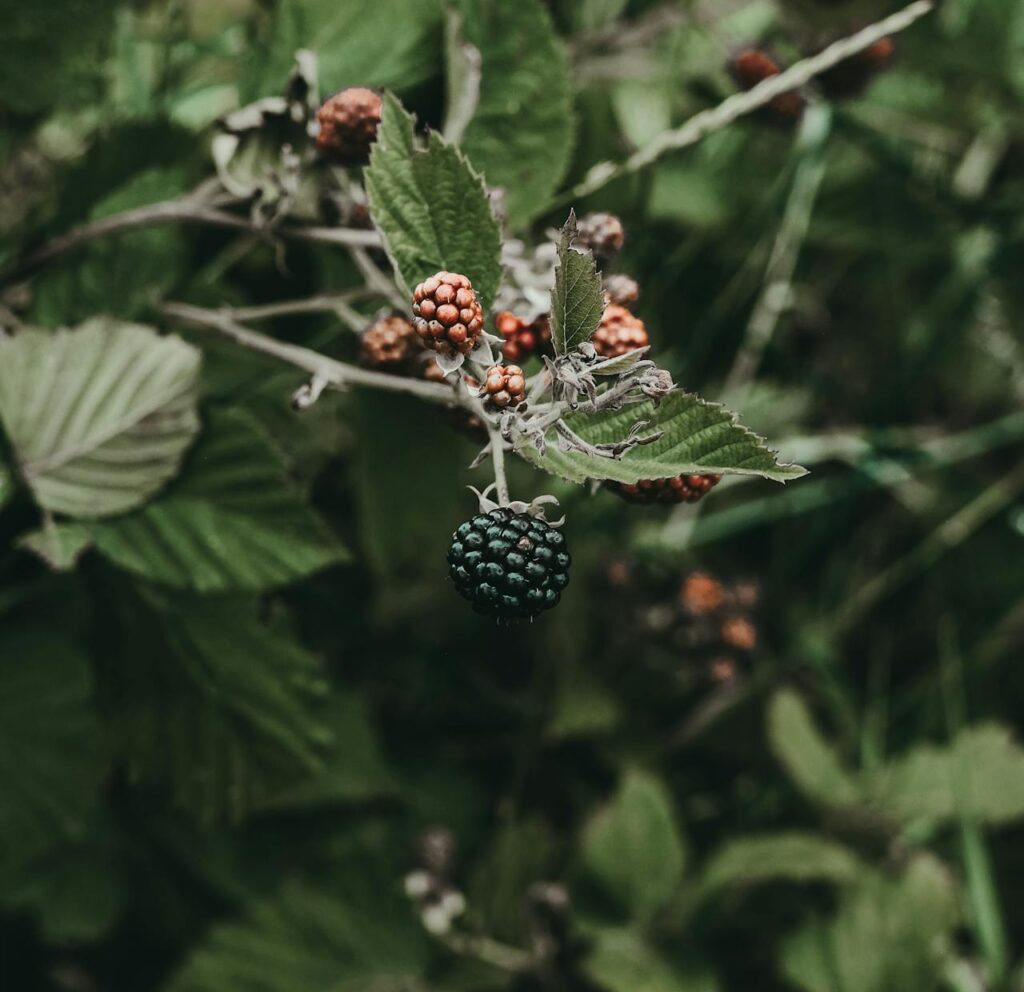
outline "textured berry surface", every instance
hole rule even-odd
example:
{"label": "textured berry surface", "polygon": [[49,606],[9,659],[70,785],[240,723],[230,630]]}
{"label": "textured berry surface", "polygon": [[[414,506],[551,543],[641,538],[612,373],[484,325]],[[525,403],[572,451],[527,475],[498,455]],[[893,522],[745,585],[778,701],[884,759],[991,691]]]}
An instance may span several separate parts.
{"label": "textured berry surface", "polygon": [[320,128],[316,141],[319,149],[334,160],[344,164],[362,164],[368,160],[370,149],[376,138],[383,107],[381,97],[372,90],[360,87],[352,87],[343,90],[328,99],[316,113]]}
{"label": "textured berry surface", "polygon": [[544,521],[525,513],[516,513],[509,508],[501,507],[478,515],[462,524],[454,533],[448,556],[450,574],[459,592],[479,613],[501,619],[531,618],[556,605],[569,579],[570,557],[566,549],[564,535]]}
{"label": "textured berry surface", "polygon": [[621,274],[615,274],[605,277],[604,288],[608,303],[624,306],[634,303],[639,299],[640,291],[638,283],[629,276]]}
{"label": "textured berry surface", "polygon": [[[729,65],[730,71],[737,84],[744,90],[749,90],[770,77],[777,75],[782,71],[780,65],[769,55],[760,49],[750,48],[738,52],[731,60]],[[768,104],[766,109],[778,120],[788,122],[797,121],[802,115],[805,104],[804,96],[794,90],[779,95]]]}
{"label": "textured berry surface", "polygon": [[598,353],[605,358],[614,358],[650,344],[649,337],[644,323],[625,307],[617,304],[610,304],[605,310],[601,321],[592,338],[592,343]]}
{"label": "textured berry surface", "polygon": [[515,365],[496,365],[487,370],[484,384],[480,389],[480,394],[488,407],[495,409],[515,408],[526,400],[526,381],[522,368]]}
{"label": "textured berry surface", "polygon": [[422,345],[411,322],[403,317],[394,315],[379,319],[369,326],[364,333],[361,341],[360,356],[362,364],[373,368],[395,370],[406,368],[422,353]]}
{"label": "textured berry surface", "polygon": [[612,258],[621,251],[624,244],[625,234],[622,222],[617,216],[609,213],[590,213],[581,218],[578,227],[577,243],[591,250],[595,256],[604,259]]}
{"label": "textured berry surface", "polygon": [[642,504],[697,502],[720,481],[721,475],[684,475],[664,479],[642,480],[634,485],[610,482],[606,484],[612,491],[627,501]]}
{"label": "textured berry surface", "polygon": [[415,288],[412,298],[415,328],[424,345],[445,356],[466,355],[475,347],[483,328],[483,312],[469,279],[461,274],[442,271],[430,277]]}

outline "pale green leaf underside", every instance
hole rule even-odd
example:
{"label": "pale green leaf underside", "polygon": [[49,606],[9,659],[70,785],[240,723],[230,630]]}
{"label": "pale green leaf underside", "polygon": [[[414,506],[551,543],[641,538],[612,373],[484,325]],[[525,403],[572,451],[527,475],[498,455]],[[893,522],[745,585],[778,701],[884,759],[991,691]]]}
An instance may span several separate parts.
{"label": "pale green leaf underside", "polygon": [[384,113],[365,178],[373,218],[380,231],[389,254],[408,289],[441,269],[468,275],[486,307],[493,301],[502,276],[500,228],[492,213],[485,186],[458,149],[445,143],[435,131],[429,135],[426,150],[416,148],[413,119],[394,96],[386,93]]}
{"label": "pale green leaf underside", "polygon": [[146,327],[98,317],[71,331],[25,330],[0,343],[0,415],[22,474],[42,508],[80,518],[98,518],[120,513],[142,504],[176,474],[182,456],[199,429],[196,392],[200,353],[177,337],[163,337]]}
{"label": "pale green leaf underside", "polygon": [[510,223],[514,227],[524,225],[545,208],[568,166],[574,135],[568,62],[547,10],[540,0],[463,0],[465,39],[479,49],[483,59],[480,93],[476,112],[460,143],[476,168],[483,173],[489,185],[503,188]]}
{"label": "pale green leaf underside", "polygon": [[36,554],[52,568],[57,571],[66,571],[74,568],[78,560],[91,544],[92,540],[87,526],[76,523],[50,524],[23,536],[18,541],[18,545]]}
{"label": "pale green leaf underside", "polygon": [[796,465],[780,464],[761,438],[736,422],[736,416],[726,409],[689,393],[674,392],[657,407],[650,401],[606,414],[580,414],[567,417],[567,422],[578,435],[592,444],[617,442],[623,440],[637,421],[651,421],[644,433],[662,431],[665,435],[655,443],[635,448],[619,459],[592,456],[578,451],[561,452],[553,432],[543,457],[534,447],[523,447],[519,453],[534,465],[571,482],[581,483],[589,479],[610,480],[632,484],[642,479],[667,478],[682,474],[727,474],[757,476],[782,482],[806,475],[806,469]]}
{"label": "pale green leaf underside", "polygon": [[578,250],[571,246],[577,232],[575,214],[571,213],[562,230],[558,253],[559,259],[551,296],[551,324],[553,344],[557,355],[563,355],[578,345],[590,339],[600,322],[605,308],[601,277],[597,270],[593,255],[588,251]]}
{"label": "pale green leaf underside", "polygon": [[291,486],[274,451],[255,423],[241,412],[215,415],[180,480],[158,499],[135,513],[89,525],[98,550],[122,568],[163,584],[207,593],[237,590],[259,591],[294,581],[348,557],[347,552],[306,505],[300,494]]}

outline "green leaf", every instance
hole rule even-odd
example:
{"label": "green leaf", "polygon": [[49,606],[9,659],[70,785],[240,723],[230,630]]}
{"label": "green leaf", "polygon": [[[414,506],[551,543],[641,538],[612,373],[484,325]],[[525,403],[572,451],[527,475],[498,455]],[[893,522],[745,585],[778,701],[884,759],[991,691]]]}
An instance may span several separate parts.
{"label": "green leaf", "polygon": [[437,0],[377,0],[372,4],[339,3],[335,0],[281,0],[275,6],[270,32],[271,41],[268,66],[264,74],[262,92],[275,92],[290,68],[295,51],[300,48],[311,49],[318,56],[320,77],[325,93],[352,85],[405,89],[436,74],[441,46],[442,4]]}
{"label": "green leaf", "polygon": [[109,723],[120,757],[136,780],[167,791],[180,807],[203,821],[238,819],[321,768],[321,751],[331,738],[315,707],[325,690],[320,661],[297,644],[287,632],[260,622],[258,603],[245,599],[170,597],[143,589],[138,597],[118,593],[122,624],[103,653],[105,701]]}
{"label": "green leaf", "polygon": [[243,919],[217,926],[169,985],[168,992],[221,992],[228,989],[244,989],[248,992],[354,992],[362,990],[402,990],[426,987],[422,981],[427,951],[423,930],[407,902],[403,904],[390,876],[381,877],[357,861],[319,887],[297,882],[288,882],[277,896],[254,903]]}
{"label": "green leaf", "polygon": [[206,432],[187,463],[180,479],[161,497],[135,513],[89,525],[89,531],[99,551],[122,568],[166,585],[209,593],[237,590],[259,591],[288,583],[347,558],[346,552],[290,484],[279,459],[259,427],[243,412],[231,411],[212,415]]}
{"label": "green leaf", "polygon": [[11,497],[14,491],[15,483],[14,479],[8,469],[0,462],[0,508],[1,510]]}
{"label": "green leaf", "polygon": [[50,846],[82,833],[93,810],[106,764],[99,727],[92,705],[92,688],[88,661],[70,643],[56,635],[28,630],[11,632],[0,638],[0,796],[0,880]]}
{"label": "green leaf", "polygon": [[897,989],[932,992],[940,987],[945,959],[951,949],[952,932],[958,921],[956,893],[948,871],[930,855],[917,855],[897,880],[875,872],[864,874],[860,883],[843,895],[837,915],[830,923],[811,923],[787,940],[782,950],[782,970],[789,981],[808,992],[826,992],[837,988],[847,992],[890,992]]}
{"label": "green leaf", "polygon": [[692,965],[684,969],[676,967],[650,946],[640,934],[624,928],[602,928],[588,935],[592,943],[590,952],[582,964],[586,976],[609,992],[715,992],[721,986],[704,965]]}
{"label": "green leaf", "polygon": [[1024,818],[1024,749],[1013,738],[1009,729],[993,722],[963,729],[949,748],[920,747],[873,773],[865,783],[868,801],[890,815],[905,822],[917,819],[947,821],[961,816],[967,820],[995,825],[1007,824]]}
{"label": "green leaf", "polygon": [[414,121],[392,94],[386,94],[382,120],[365,177],[373,218],[382,235],[389,254],[407,287],[411,287],[441,269],[459,272],[469,277],[486,308],[493,300],[502,276],[500,227],[494,217],[483,181],[456,147],[448,144],[434,131],[429,134],[425,150],[416,148]]}
{"label": "green leaf", "polygon": [[797,787],[812,801],[831,806],[849,805],[858,801],[861,796],[857,784],[842,765],[835,751],[821,734],[803,700],[793,691],[786,689],[777,692],[769,706],[767,732],[771,749]]}
{"label": "green leaf", "polygon": [[558,251],[559,262],[555,272],[555,280],[551,296],[551,321],[552,339],[556,354],[563,355],[591,337],[600,323],[605,307],[601,278],[591,252],[572,247],[578,231],[575,214],[572,210],[562,230]]}
{"label": "green leaf", "polygon": [[87,527],[79,523],[50,524],[21,537],[17,542],[19,546],[31,551],[38,556],[56,571],[68,571],[74,569],[80,557],[92,545],[92,539]]}
{"label": "green leaf", "polygon": [[31,329],[0,342],[0,416],[24,478],[43,509],[82,518],[98,518],[120,513],[142,504],[176,474],[183,455],[199,429],[196,395],[200,353],[177,337],[161,337],[147,327],[97,317],[76,329],[52,333]]}
{"label": "green leaf", "polygon": [[583,862],[590,875],[637,920],[646,920],[664,906],[680,884],[685,858],[684,842],[672,806],[671,795],[660,780],[642,771],[632,770],[626,773],[614,798],[586,826],[582,840]]}
{"label": "green leaf", "polygon": [[464,37],[482,53],[482,76],[477,109],[460,143],[490,186],[503,188],[510,225],[516,227],[525,225],[544,209],[563,177],[570,160],[574,133],[568,59],[542,0],[462,0]]}
{"label": "green leaf", "polygon": [[702,892],[709,893],[735,886],[782,880],[794,882],[828,881],[840,884],[855,880],[863,869],[862,863],[848,848],[824,838],[808,833],[791,832],[752,837],[736,838],[728,842],[712,856],[704,871],[701,884]]}
{"label": "green leaf", "polygon": [[606,479],[632,484],[642,479],[666,478],[682,474],[726,474],[756,476],[782,482],[798,478],[807,473],[801,466],[781,464],[762,439],[738,423],[734,413],[686,392],[673,392],[657,407],[652,401],[630,406],[621,410],[596,414],[579,413],[564,418],[571,429],[586,442],[596,444],[621,442],[638,421],[649,421],[644,433],[665,432],[657,442],[633,448],[618,460],[577,451],[560,451],[554,433],[549,438],[545,455],[530,445],[519,448],[519,454],[538,467],[572,482],[581,483],[591,479]]}

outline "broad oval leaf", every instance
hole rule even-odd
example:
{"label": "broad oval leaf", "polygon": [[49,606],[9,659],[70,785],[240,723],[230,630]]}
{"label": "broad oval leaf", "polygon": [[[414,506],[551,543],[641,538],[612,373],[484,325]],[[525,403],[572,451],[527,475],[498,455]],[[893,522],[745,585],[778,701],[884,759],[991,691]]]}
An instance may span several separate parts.
{"label": "broad oval leaf", "polygon": [[162,584],[208,593],[238,590],[258,591],[288,583],[348,557],[346,552],[290,484],[279,459],[257,425],[242,412],[214,414],[183,475],[163,496],[134,513],[90,525],[90,532],[99,551],[121,567]]}
{"label": "broad oval leaf", "polygon": [[589,479],[610,480],[633,484],[642,479],[667,478],[682,474],[725,474],[757,476],[781,482],[799,478],[807,473],[801,466],[781,463],[760,437],[738,423],[736,415],[722,406],[710,403],[695,395],[681,391],[672,393],[657,406],[650,401],[607,413],[569,415],[565,421],[579,437],[592,444],[619,442],[628,436],[632,426],[639,421],[649,421],[644,433],[663,432],[663,436],[654,443],[634,448],[619,459],[601,457],[576,450],[565,452],[559,450],[554,434],[550,435],[545,455],[532,446],[523,446],[518,453],[536,466],[572,482],[581,483]]}
{"label": "broad oval leaf", "polygon": [[500,228],[492,212],[484,182],[457,148],[446,143],[436,132],[429,133],[426,149],[417,148],[413,119],[394,96],[386,93],[382,120],[365,177],[373,219],[380,231],[389,255],[407,289],[438,271],[446,269],[468,275],[486,307],[493,301],[502,276]]}
{"label": "broad oval leaf", "polygon": [[571,212],[562,230],[558,251],[559,260],[551,296],[551,321],[552,341],[556,354],[563,355],[578,345],[590,339],[600,323],[605,307],[601,276],[596,267],[595,259],[590,251],[574,248],[573,243],[578,233],[575,212]]}
{"label": "broad oval leaf", "polygon": [[80,518],[99,518],[121,513],[142,504],[176,474],[183,454],[199,430],[196,402],[200,352],[175,336],[162,337],[148,327],[96,317],[76,329],[51,332],[29,329],[0,342],[0,419],[9,439],[22,475],[42,508]]}
{"label": "broad oval leaf", "polygon": [[503,188],[510,225],[523,226],[544,209],[562,178],[569,163],[574,135],[568,61],[545,5],[538,0],[462,0],[463,35],[482,55],[482,74],[476,111],[460,142],[476,168],[483,173],[489,185]]}
{"label": "broad oval leaf", "polygon": [[638,920],[646,920],[665,904],[674,892],[681,879],[685,858],[685,846],[672,806],[671,796],[662,781],[645,772],[633,770],[627,772],[614,798],[587,824],[582,841],[582,852],[585,866],[594,878]]}
{"label": "broad oval leaf", "polygon": [[17,542],[19,546],[34,553],[56,571],[68,571],[73,569],[84,552],[91,546],[92,540],[87,525],[71,522],[58,524],[50,522],[41,528],[22,536]]}

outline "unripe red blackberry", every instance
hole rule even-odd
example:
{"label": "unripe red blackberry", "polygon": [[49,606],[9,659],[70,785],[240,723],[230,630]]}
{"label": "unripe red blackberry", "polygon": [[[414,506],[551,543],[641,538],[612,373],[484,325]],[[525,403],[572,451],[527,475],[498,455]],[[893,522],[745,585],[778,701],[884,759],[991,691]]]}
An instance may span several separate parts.
{"label": "unripe red blackberry", "polygon": [[483,312],[469,279],[461,274],[441,271],[418,285],[412,296],[415,329],[425,346],[445,356],[465,355],[472,351],[478,340],[483,327]]}
{"label": "unripe red blackberry", "polygon": [[521,367],[514,365],[499,365],[493,366],[487,371],[484,384],[480,388],[480,396],[483,397],[487,406],[494,409],[514,408],[526,401],[526,379]]}
{"label": "unripe red blackberry", "polygon": [[316,141],[318,148],[329,157],[342,164],[363,164],[368,160],[371,147],[375,140],[381,119],[383,104],[380,96],[372,90],[361,87],[350,87],[335,94],[326,101],[316,113],[320,128]]}
{"label": "unripe red blackberry", "polygon": [[620,252],[624,244],[625,234],[622,222],[615,214],[603,213],[589,213],[581,218],[578,225],[577,244],[591,250],[596,257],[606,260],[612,258]]}
{"label": "unripe red blackberry", "polygon": [[[754,48],[746,48],[734,55],[729,64],[730,72],[740,89],[750,90],[766,79],[779,74],[782,70],[780,66],[772,57],[762,50]],[[767,109],[778,122],[792,123],[799,120],[803,113],[805,102],[804,97],[796,90],[791,90],[776,97],[767,105]]]}
{"label": "unripe red blackberry", "polygon": [[884,37],[856,55],[837,64],[818,77],[818,82],[828,97],[835,99],[848,99],[856,97],[863,93],[876,76],[891,65],[895,51],[895,41],[890,37]]}
{"label": "unripe red blackberry", "polygon": [[641,480],[633,485],[614,482],[606,483],[607,487],[628,502],[643,504],[697,502],[720,481],[721,475],[683,475],[664,479]]}
{"label": "unripe red blackberry", "polygon": [[622,274],[615,274],[604,277],[604,289],[608,303],[624,306],[634,303],[639,299],[640,291],[638,283],[629,276]]}
{"label": "unripe red blackberry", "polygon": [[649,346],[649,337],[644,323],[625,307],[617,304],[610,304],[605,310],[600,323],[592,338],[592,343],[598,354],[606,358],[618,357],[636,349]]}
{"label": "unripe red blackberry", "polygon": [[396,315],[391,315],[377,320],[367,328],[362,337],[360,351],[360,361],[366,366],[379,369],[389,369],[395,371],[409,367],[422,352],[422,345],[411,322],[406,318]]}
{"label": "unripe red blackberry", "polygon": [[726,589],[721,581],[704,572],[693,572],[685,578],[680,591],[680,600],[685,611],[692,616],[705,616],[719,610],[726,601]]}
{"label": "unripe red blackberry", "polygon": [[518,513],[507,507],[498,507],[464,522],[454,533],[448,556],[450,574],[460,594],[471,603],[478,613],[502,619],[531,618],[556,605],[564,588],[568,584],[571,559],[566,549],[564,536],[544,520],[526,513]]}
{"label": "unripe red blackberry", "polygon": [[721,639],[727,646],[740,651],[752,651],[757,645],[757,628],[748,617],[737,615],[724,618],[720,630]]}

